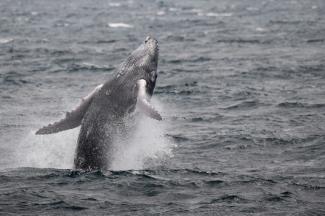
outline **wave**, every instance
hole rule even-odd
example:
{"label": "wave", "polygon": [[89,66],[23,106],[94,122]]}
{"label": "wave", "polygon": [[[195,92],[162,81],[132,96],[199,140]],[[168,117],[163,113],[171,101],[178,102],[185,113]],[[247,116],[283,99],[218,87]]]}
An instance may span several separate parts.
{"label": "wave", "polygon": [[0,44],[4,44],[9,43],[14,41],[14,39],[12,38],[0,38]]}
{"label": "wave", "polygon": [[269,40],[251,39],[237,38],[239,39],[219,39],[215,41],[218,43],[223,43],[230,44],[234,43],[243,44],[268,44],[272,42],[272,41]]}
{"label": "wave", "polygon": [[324,108],[325,106],[325,104],[321,103],[317,103],[313,104],[298,102],[282,102],[277,105],[277,106],[281,108],[302,108],[315,109]]}
{"label": "wave", "polygon": [[263,105],[265,104],[261,104],[258,100],[250,100],[252,101],[247,101],[241,102],[237,104],[231,105],[224,108],[222,109],[229,110],[238,110],[249,109],[256,108],[262,105]]}
{"label": "wave", "polygon": [[71,72],[88,71],[96,72],[97,71],[101,71],[105,72],[112,71],[116,68],[112,66],[105,66],[93,64],[91,63],[83,62],[81,63],[74,63],[69,65],[67,69],[67,71]]}
{"label": "wave", "polygon": [[133,26],[129,24],[125,23],[108,23],[108,26],[111,28],[133,28]]}

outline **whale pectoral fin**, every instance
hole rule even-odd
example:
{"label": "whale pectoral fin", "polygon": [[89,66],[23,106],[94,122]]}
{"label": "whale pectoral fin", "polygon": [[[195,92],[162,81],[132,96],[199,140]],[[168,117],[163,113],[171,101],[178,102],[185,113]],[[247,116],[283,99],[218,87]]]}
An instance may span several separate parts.
{"label": "whale pectoral fin", "polygon": [[148,116],[154,119],[158,120],[162,120],[162,118],[158,111],[151,105],[148,99],[146,92],[146,86],[147,82],[143,79],[142,79],[137,82],[138,88],[138,92],[137,105],[142,112]]}
{"label": "whale pectoral fin", "polygon": [[148,101],[149,100],[144,99],[140,99],[139,101],[139,98],[137,104],[141,111],[148,116],[154,119],[158,120],[162,120],[162,118],[160,114],[158,112]]}
{"label": "whale pectoral fin", "polygon": [[67,112],[65,118],[52,124],[45,126],[40,129],[35,133],[36,135],[47,134],[57,133],[58,132],[70,129],[77,127],[80,125],[84,116],[94,97],[98,92],[103,85],[102,83],[101,85],[97,86],[90,94],[83,98],[81,102],[75,109],[70,112]]}

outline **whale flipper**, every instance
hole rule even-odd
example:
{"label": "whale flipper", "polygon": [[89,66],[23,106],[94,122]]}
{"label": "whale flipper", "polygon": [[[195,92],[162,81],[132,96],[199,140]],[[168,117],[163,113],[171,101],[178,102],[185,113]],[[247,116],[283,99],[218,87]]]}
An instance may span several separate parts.
{"label": "whale flipper", "polygon": [[146,87],[147,83],[144,79],[140,79],[137,83],[138,87],[138,94],[137,101],[137,105],[142,112],[148,116],[154,119],[158,120],[162,120],[162,118],[158,111],[152,106],[148,100],[146,91]]}
{"label": "whale flipper", "polygon": [[35,133],[36,135],[47,134],[57,133],[58,132],[70,129],[77,127],[81,124],[83,118],[95,95],[96,95],[103,85],[104,84],[101,84],[96,87],[92,92],[82,99],[81,103],[73,110],[71,112],[67,112],[65,118],[61,120],[47,126],[45,126],[40,129]]}

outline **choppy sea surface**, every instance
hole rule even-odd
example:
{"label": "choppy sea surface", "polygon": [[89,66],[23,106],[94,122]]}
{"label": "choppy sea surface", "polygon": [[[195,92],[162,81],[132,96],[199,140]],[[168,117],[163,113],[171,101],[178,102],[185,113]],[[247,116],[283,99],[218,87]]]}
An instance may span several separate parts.
{"label": "choppy sea surface", "polygon": [[[144,1],[104,1],[1,0],[0,5],[0,215],[258,215],[325,215],[325,2],[321,0],[264,0]],[[158,38],[160,48],[159,73],[153,101],[165,120],[160,122],[144,118],[136,139],[118,150],[111,170],[87,172],[73,170],[73,159],[79,128],[48,136],[35,136],[34,132],[40,127],[61,118],[97,85],[108,79],[130,52],[140,45],[148,34]]]}

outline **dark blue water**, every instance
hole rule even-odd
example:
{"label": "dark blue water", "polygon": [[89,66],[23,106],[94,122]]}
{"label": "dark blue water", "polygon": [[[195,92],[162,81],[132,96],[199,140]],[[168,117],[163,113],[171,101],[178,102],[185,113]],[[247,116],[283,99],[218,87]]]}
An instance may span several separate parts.
{"label": "dark blue water", "polygon": [[[0,215],[284,215],[325,215],[325,2],[321,0],[281,0],[159,1],[49,1],[21,1],[1,0],[0,8]],[[50,136],[37,136],[33,134],[39,127],[59,119],[76,105],[80,99],[109,77],[130,52],[142,43],[149,33],[158,39],[160,47],[159,73],[153,101],[164,117],[163,123],[144,119],[137,141],[121,148],[116,154],[115,163],[111,171],[80,172],[72,170],[78,128]]]}

